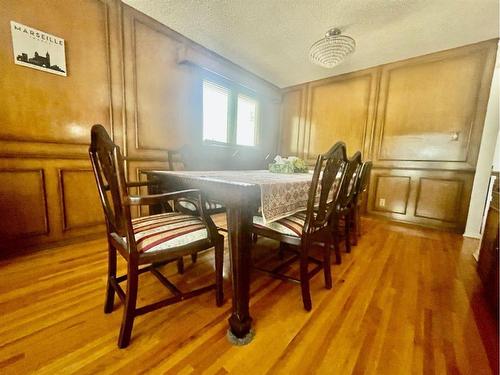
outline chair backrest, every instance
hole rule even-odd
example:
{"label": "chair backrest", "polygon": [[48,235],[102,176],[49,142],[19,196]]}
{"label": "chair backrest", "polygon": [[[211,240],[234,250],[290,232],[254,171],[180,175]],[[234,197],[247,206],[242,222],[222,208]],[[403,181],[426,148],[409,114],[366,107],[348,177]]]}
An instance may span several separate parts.
{"label": "chair backrest", "polygon": [[358,150],[346,163],[342,182],[342,186],[340,187],[339,198],[337,204],[337,211],[342,210],[349,206],[353,199],[355,195],[356,189],[357,173],[359,173],[359,168],[361,164],[361,154]]}
{"label": "chair backrest", "polygon": [[342,184],[346,161],[346,145],[342,142],[338,142],[326,153],[318,156],[317,159],[309,192],[306,217],[304,228],[304,233],[310,233],[325,226],[336,206]]}
{"label": "chair backrest", "polygon": [[[89,149],[89,154],[97,184],[100,198],[105,215],[109,231],[117,233],[120,237],[126,237],[128,230],[128,224],[131,221],[130,208],[124,204],[124,200],[128,196],[126,185],[123,159],[118,146],[113,143],[106,130],[102,125],[94,125],[91,130],[91,143]],[[112,198],[110,203],[109,194]]]}
{"label": "chair backrest", "polygon": [[364,162],[363,162],[359,170],[358,178],[357,179],[355,195],[357,196],[362,193],[366,191],[370,178],[372,166],[372,162],[370,161],[366,161]]}

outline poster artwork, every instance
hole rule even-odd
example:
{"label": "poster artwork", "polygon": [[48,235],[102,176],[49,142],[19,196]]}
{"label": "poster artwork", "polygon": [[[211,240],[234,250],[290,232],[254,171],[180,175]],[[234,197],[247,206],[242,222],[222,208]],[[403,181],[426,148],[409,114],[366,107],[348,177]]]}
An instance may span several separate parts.
{"label": "poster artwork", "polygon": [[65,53],[65,40],[55,36],[16,22],[11,21],[11,30],[15,65],[16,64],[64,76],[67,76]]}

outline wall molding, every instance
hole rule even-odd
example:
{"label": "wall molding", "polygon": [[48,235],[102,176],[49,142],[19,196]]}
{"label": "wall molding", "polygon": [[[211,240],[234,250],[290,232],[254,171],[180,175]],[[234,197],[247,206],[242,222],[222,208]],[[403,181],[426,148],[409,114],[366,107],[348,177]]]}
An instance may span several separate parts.
{"label": "wall molding", "polygon": [[12,236],[12,238],[16,239],[27,238],[35,237],[43,235],[49,235],[50,231],[49,220],[49,216],[47,200],[46,182],[45,173],[44,169],[40,168],[1,168],[0,173],[34,173],[38,175],[40,184],[40,189],[38,192],[42,204],[43,210],[43,229],[38,231],[28,231],[24,232],[22,231]]}
{"label": "wall molding", "polygon": [[436,181],[451,182],[457,183],[458,187],[457,194],[454,204],[454,213],[453,217],[457,219],[460,209],[460,202],[462,198],[464,187],[464,181],[459,179],[448,178],[424,177],[419,177],[417,184],[417,193],[415,201],[415,206],[413,215],[416,217],[419,217],[427,219],[436,220],[453,223],[457,220],[448,220],[436,217],[429,216],[423,215],[418,214],[418,210],[421,196],[422,180]]}
{"label": "wall molding", "polygon": [[92,227],[97,226],[105,224],[102,216],[97,220],[75,225],[70,225],[68,218],[68,213],[65,190],[64,179],[64,173],[91,173],[93,176],[93,170],[85,168],[58,168],[59,188],[59,201],[60,205],[62,222],[62,226],[63,232],[72,231],[70,230]]}

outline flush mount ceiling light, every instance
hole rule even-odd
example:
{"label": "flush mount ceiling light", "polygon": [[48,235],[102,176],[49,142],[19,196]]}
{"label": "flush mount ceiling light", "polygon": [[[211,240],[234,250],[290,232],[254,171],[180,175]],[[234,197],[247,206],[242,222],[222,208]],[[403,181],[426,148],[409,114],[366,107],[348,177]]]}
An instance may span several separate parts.
{"label": "flush mount ceiling light", "polygon": [[311,47],[309,52],[310,60],[316,64],[326,68],[332,68],[340,63],[349,55],[354,52],[356,44],[354,39],[345,35],[341,35],[341,30],[337,28],[333,28],[328,30],[323,38],[314,43]]}

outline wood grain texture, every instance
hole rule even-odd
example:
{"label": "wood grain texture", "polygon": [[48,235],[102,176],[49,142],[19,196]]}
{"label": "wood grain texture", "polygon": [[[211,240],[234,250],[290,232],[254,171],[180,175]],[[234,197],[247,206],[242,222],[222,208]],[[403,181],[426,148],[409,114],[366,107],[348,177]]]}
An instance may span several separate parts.
{"label": "wood grain texture", "polygon": [[[59,170],[67,171],[90,168],[87,153],[90,127],[98,121],[121,140],[122,132],[113,125],[120,122],[120,101],[124,92],[120,89],[120,66],[117,59],[121,55],[118,28],[119,1],[115,0],[80,0],[40,2],[0,0],[0,41],[5,47],[0,54],[0,62],[3,68],[0,77],[0,90],[4,98],[0,111],[0,170],[15,170],[20,178],[14,180],[4,204],[16,210],[2,216],[6,222],[2,227],[10,239],[0,245],[3,255],[32,246],[98,233],[103,230],[102,213],[98,208],[91,174],[68,174],[59,175]],[[64,77],[16,65],[11,46],[10,19],[65,39],[68,76]],[[31,175],[22,178],[21,170],[39,170],[42,174],[43,185]]]}
{"label": "wood grain texture", "polygon": [[[9,239],[49,234],[49,223],[47,207],[47,197],[44,173],[44,169],[0,169],[0,178],[2,182],[0,186],[0,211],[2,214],[0,217],[0,235],[5,236]],[[29,210],[25,209],[29,206]]]}
{"label": "wood grain texture", "polygon": [[[207,50],[171,29],[130,7],[122,4],[123,12],[124,59],[124,75],[125,79],[127,130],[126,154],[131,158],[156,161],[167,159],[167,150],[175,150],[186,144],[202,144],[202,82],[207,72],[205,68],[232,81],[249,88],[259,100],[260,126],[259,147],[268,152],[273,151],[276,147],[276,140],[279,129],[280,91],[276,88],[223,58]],[[179,62],[180,52],[189,55],[190,64]]]}
{"label": "wood grain texture", "polygon": [[375,193],[374,210],[383,211],[402,214],[406,214],[410,189],[411,177],[406,176],[377,175],[373,182],[375,185]]}
{"label": "wood grain texture", "polygon": [[417,216],[446,221],[454,221],[459,213],[460,199],[462,199],[463,181],[459,180],[448,180],[436,178],[420,178],[416,201],[415,216]]}
{"label": "wood grain texture", "polygon": [[59,186],[61,207],[63,216],[63,230],[68,231],[77,228],[95,226],[104,223],[102,208],[98,195],[94,175],[91,169],[59,169]]}
{"label": "wood grain texture", "polygon": [[[382,138],[378,158],[382,160],[445,161],[465,161],[470,141],[470,134],[473,123],[471,119],[477,103],[475,99],[478,94],[483,57],[481,53],[423,63],[391,67],[384,72],[382,87],[384,97],[381,103],[385,111],[380,114]],[[434,80],[437,75],[440,80]]]}
{"label": "wood grain texture", "polygon": [[314,160],[319,153],[327,152],[332,145],[339,140],[345,142],[350,154],[358,150],[367,154],[369,151],[375,105],[375,93],[377,82],[377,69],[357,72],[309,83],[308,107],[306,139],[306,156],[308,160]]}
{"label": "wood grain texture", "polygon": [[[370,214],[380,215],[388,219],[411,223],[415,223],[441,229],[463,233],[465,225],[472,187],[474,174],[468,172],[410,169],[397,169],[373,168],[372,173],[372,182],[369,189],[367,209]],[[385,199],[385,207],[381,206],[380,199]]]}
{"label": "wood grain texture", "polygon": [[[122,305],[117,302],[113,314],[102,313],[106,270],[106,243],[102,240],[56,248],[0,262],[0,311],[2,318],[0,329],[0,372],[7,374],[37,372],[43,374],[66,373],[134,373],[279,374],[427,374],[432,373],[493,374],[498,346],[493,320],[482,296],[480,283],[471,254],[477,242],[465,240],[459,235],[363,218],[364,234],[351,254],[344,254],[342,265],[333,265],[333,290],[324,290],[322,277],[313,277],[310,287],[316,305],[309,314],[300,305],[300,289],[293,285],[256,272],[252,275],[251,306],[255,323],[256,337],[249,346],[233,347],[225,337],[230,307],[229,261],[225,263],[226,304],[218,309],[211,293],[137,318],[131,345],[127,350],[116,349],[117,328],[120,323]],[[174,264],[164,267],[163,272],[181,287],[194,287],[210,280],[213,275],[213,255],[208,252],[201,255],[194,266],[187,260],[185,275],[177,275]],[[139,305],[155,301],[165,295],[165,289],[152,275],[144,274],[140,279]],[[256,263],[269,262],[276,257],[276,243],[260,239],[252,255]],[[224,215],[216,219],[218,225],[225,223]],[[119,263],[119,271],[124,272],[124,263]]]}
{"label": "wood grain texture", "polygon": [[294,156],[303,157],[304,150],[303,141],[304,143],[305,120],[305,111],[307,90],[307,86],[301,86],[297,88],[292,88],[283,92],[282,96],[281,111],[281,129],[279,147],[279,154],[283,156]]}
{"label": "wood grain texture", "polygon": [[[386,218],[462,232],[464,230],[474,173],[476,166],[497,48],[497,39],[482,42],[388,64],[361,71],[298,85],[283,90],[283,104],[281,149],[289,150],[292,145],[300,145],[295,154],[309,158],[319,152],[324,152],[337,141],[346,141],[350,155],[357,150],[362,151],[364,160],[373,160],[372,178],[376,179],[383,174],[391,176],[378,186],[371,184],[368,199],[368,211]],[[303,142],[301,133],[296,131],[290,118],[306,111],[305,134]],[[307,104],[304,110],[296,98],[292,100],[291,94],[307,91]],[[410,177],[409,189],[407,184],[393,178],[397,176]],[[379,198],[387,199],[389,205],[383,208],[379,205]],[[456,182],[431,182],[437,178]]]}
{"label": "wood grain texture", "polygon": [[[16,251],[21,251],[28,246],[42,245],[56,241],[66,241],[72,238],[101,233],[104,229],[102,209],[97,198],[94,176],[89,172],[90,164],[89,160],[73,159],[60,159],[46,158],[42,159],[20,158],[0,158],[0,177],[4,178],[5,185],[0,190],[2,198],[0,205],[5,213],[0,220],[5,231],[3,235],[8,237],[7,241],[0,242],[0,257]],[[10,172],[2,175],[3,171]]]}
{"label": "wood grain texture", "polygon": [[433,168],[452,169],[475,169],[490,87],[497,41],[492,40],[381,66],[381,74],[373,158],[377,166]]}
{"label": "wood grain texture", "polygon": [[196,116],[201,110],[201,104],[196,96],[196,83],[192,74],[177,64],[177,50],[179,43],[170,37],[167,32],[163,32],[135,18],[132,23],[133,43],[133,59],[136,106],[135,121],[135,147],[139,150],[145,149],[158,150],[176,149],[188,142],[190,136],[200,136],[188,127],[200,122]]}
{"label": "wood grain texture", "polygon": [[[0,42],[4,47],[0,53],[0,62],[3,68],[0,78],[0,91],[10,94],[3,95],[3,103],[0,109],[0,139],[22,141],[88,144],[88,134],[93,123],[100,122],[111,131],[110,105],[111,101],[110,65],[108,55],[108,6],[105,1],[72,1],[73,6],[68,6],[66,1],[52,1],[37,5],[28,0],[11,2],[2,0],[0,8],[9,10],[0,13],[0,23],[2,27],[0,34]],[[68,76],[63,77],[14,64],[11,46],[10,19],[65,39]]]}
{"label": "wood grain texture", "polygon": [[[100,123],[107,129],[128,160],[136,162],[145,168],[156,168],[167,161],[166,150],[178,148],[184,144],[201,142],[201,80],[199,69],[177,64],[177,49],[183,46],[193,51],[215,71],[224,71],[236,80],[242,80],[263,95],[262,112],[264,116],[262,153],[275,151],[279,118],[279,89],[161,24],[116,0],[90,0],[16,1],[0,0],[0,41],[5,46],[0,53],[0,91],[4,98],[0,111],[0,170],[10,169],[43,170],[46,198],[39,191],[39,183],[30,177],[26,181],[30,186],[8,191],[10,201],[3,206],[15,207],[16,217],[3,226],[4,233],[15,239],[0,244],[0,248],[17,249],[99,233],[105,227],[99,224],[103,214],[93,202],[95,189],[88,174],[65,172],[60,176],[59,170],[89,169],[88,152],[91,125]],[[64,77],[15,65],[11,47],[10,20],[25,24],[65,39],[68,76]],[[133,169],[127,174],[135,176],[137,172]]]}

